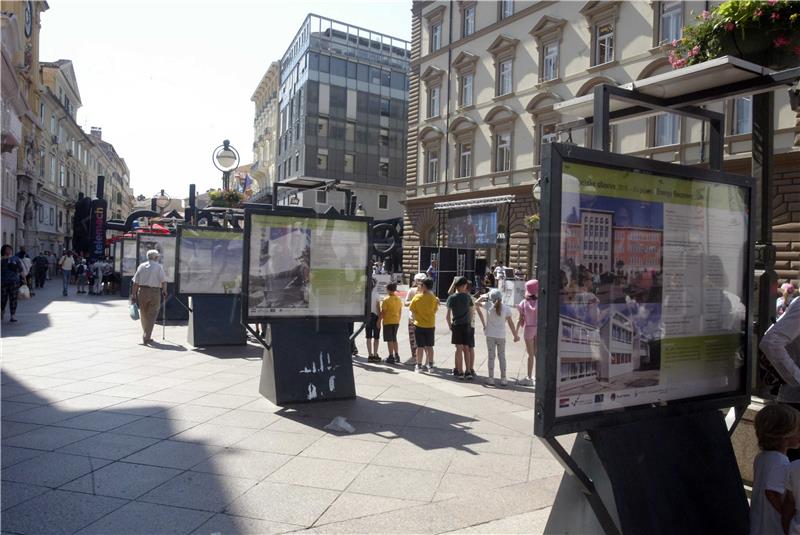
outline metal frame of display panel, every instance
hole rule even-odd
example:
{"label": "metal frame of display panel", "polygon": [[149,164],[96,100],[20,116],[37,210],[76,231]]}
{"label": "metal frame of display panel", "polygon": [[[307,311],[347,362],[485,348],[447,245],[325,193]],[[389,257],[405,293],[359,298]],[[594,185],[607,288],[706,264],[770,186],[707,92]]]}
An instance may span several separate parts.
{"label": "metal frame of display panel", "polygon": [[135,252],[138,248],[137,244],[138,240],[135,238],[125,238],[119,242],[121,244],[120,251],[121,256],[120,265],[120,275],[124,277],[132,277],[135,273],[136,269],[138,266],[138,255],[139,254],[135,255],[134,263],[134,267],[131,273],[126,273],[124,269],[124,264],[126,244],[132,244]]}
{"label": "metal frame of display panel", "polygon": [[[750,400],[752,373],[752,302],[755,224],[754,213],[754,181],[751,177],[686,166],[583,148],[574,145],[554,143],[544,146],[542,165],[542,213],[540,234],[541,245],[538,258],[541,287],[539,302],[539,325],[545,329],[538,338],[536,366],[537,385],[534,430],[536,436],[549,437],[658,417],[679,415],[712,409],[746,406]],[[697,396],[617,409],[556,417],[556,406],[558,399],[558,361],[559,321],[547,321],[560,315],[560,266],[562,187],[562,167],[565,162],[576,163],[623,171],[657,175],[672,178],[726,184],[746,189],[748,210],[746,260],[743,270],[743,303],[746,309],[745,324],[745,361],[741,367],[742,386],[736,391]]]}
{"label": "metal frame of display panel", "polygon": [[[224,232],[234,234],[238,234],[242,236],[243,246],[244,251],[244,231],[231,228],[196,226],[180,226],[177,228],[176,239],[175,279],[175,293],[181,295],[237,295],[238,293],[229,294],[223,293],[209,292],[182,294],[180,284],[180,277],[181,239],[185,230],[201,232],[213,232],[217,233]],[[244,263],[242,266],[242,276],[244,279]]]}
{"label": "metal frame of display panel", "polygon": [[249,205],[245,207],[244,222],[244,236],[242,286],[242,321],[247,324],[263,322],[274,322],[284,320],[324,319],[337,319],[345,321],[358,322],[364,321],[369,312],[369,297],[371,292],[369,282],[365,285],[364,306],[364,312],[360,315],[308,315],[286,316],[252,316],[249,312],[249,286],[250,244],[252,225],[251,220],[253,215],[263,215],[279,217],[293,217],[299,219],[313,219],[336,220],[362,222],[366,223],[367,244],[364,253],[364,272],[368,282],[371,276],[370,256],[373,246],[372,234],[370,224],[374,218],[367,217],[321,214],[311,211],[273,210],[268,206],[257,206]]}
{"label": "metal frame of display panel", "polygon": [[[139,233],[136,238],[137,266],[141,263],[141,257],[140,250],[141,240],[150,236],[167,238],[168,237],[175,239],[175,255],[177,258],[177,236],[173,233],[168,234],[150,233]],[[173,280],[168,280],[167,283],[173,285],[177,276],[175,269],[177,269],[177,264],[173,264]],[[172,260],[175,262],[176,258]]]}

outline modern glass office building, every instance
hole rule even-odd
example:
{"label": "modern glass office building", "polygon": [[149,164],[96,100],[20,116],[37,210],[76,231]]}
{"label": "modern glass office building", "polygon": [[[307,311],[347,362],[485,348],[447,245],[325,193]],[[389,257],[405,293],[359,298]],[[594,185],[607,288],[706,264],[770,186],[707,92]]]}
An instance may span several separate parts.
{"label": "modern glass office building", "polygon": [[[305,20],[281,61],[279,100],[280,115],[276,175],[280,182],[293,182],[304,178],[335,179],[350,188],[367,214],[377,219],[386,219],[403,216],[401,202],[404,194],[408,97],[409,42],[344,23],[310,14]],[[344,195],[338,192],[318,190],[298,193],[299,204],[323,210],[330,206],[343,208]],[[286,195],[293,196],[292,190],[281,190],[279,203],[286,203]]]}

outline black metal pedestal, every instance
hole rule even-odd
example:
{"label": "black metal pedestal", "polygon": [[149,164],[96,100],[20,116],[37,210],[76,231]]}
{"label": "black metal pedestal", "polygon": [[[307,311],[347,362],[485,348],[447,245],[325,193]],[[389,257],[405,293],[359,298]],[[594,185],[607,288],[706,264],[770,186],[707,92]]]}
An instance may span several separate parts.
{"label": "black metal pedestal", "polygon": [[181,321],[189,319],[188,296],[180,296],[175,293],[175,287],[174,283],[168,283],[167,288],[167,296],[165,302],[159,310],[157,320],[162,321],[166,313],[166,321]]}
{"label": "black metal pedestal", "polygon": [[356,395],[352,364],[352,356],[348,330],[348,322],[337,320],[282,320],[267,325],[265,340],[270,349],[264,349],[259,390],[262,395],[277,405],[338,399],[352,399]]}
{"label": "black metal pedestal", "polygon": [[129,298],[130,296],[132,285],[132,276],[121,276],[121,282],[119,290],[120,297],[125,298]]}
{"label": "black metal pedestal", "polygon": [[569,456],[551,439],[544,440],[565,465],[569,473],[564,475],[545,531],[549,533],[610,533],[659,535],[724,533],[748,534],[749,507],[722,412],[712,411],[642,421],[580,433]]}
{"label": "black metal pedestal", "polygon": [[189,344],[195,347],[204,347],[222,345],[245,345],[247,341],[246,331],[241,322],[241,298],[239,294],[231,295],[199,295],[190,297],[190,307],[188,337]]}

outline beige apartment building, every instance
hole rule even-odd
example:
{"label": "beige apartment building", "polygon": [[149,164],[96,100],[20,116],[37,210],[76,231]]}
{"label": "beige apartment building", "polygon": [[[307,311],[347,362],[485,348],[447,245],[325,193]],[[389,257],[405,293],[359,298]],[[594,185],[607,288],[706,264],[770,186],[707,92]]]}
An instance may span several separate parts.
{"label": "beige apartment building", "polygon": [[251,97],[255,107],[253,155],[253,163],[250,169],[250,176],[256,183],[252,188],[261,190],[262,194],[271,192],[271,186],[276,176],[276,140],[279,116],[279,104],[278,93],[280,85],[280,62],[272,62]]}
{"label": "beige apartment building", "polygon": [[[418,245],[448,245],[434,203],[510,195],[516,198],[512,205],[498,205],[498,245],[478,251],[478,256],[489,260],[510,258],[509,265],[531,275],[534,263],[535,238],[527,219],[538,211],[531,191],[540,174],[541,145],[558,139],[588,146],[586,132],[579,130],[558,134],[555,126],[563,120],[553,109],[554,104],[589,93],[598,83],[620,85],[670,71],[667,55],[670,42],[707,6],[706,2],[565,2],[504,0],[499,2],[451,1],[414,1],[412,9],[412,34],[406,200],[404,223],[404,272],[411,273],[418,269]],[[800,268],[800,251],[791,252],[791,230],[795,224],[800,231],[800,148],[797,144],[798,125],[785,91],[775,92],[775,165],[777,194],[775,202],[775,240],[779,248],[778,274],[783,279]],[[612,126],[613,151],[688,165],[707,163],[709,131],[699,121],[667,114]],[[709,104],[708,108],[726,114],[725,170],[744,174],[750,173],[751,98],[746,97]]]}

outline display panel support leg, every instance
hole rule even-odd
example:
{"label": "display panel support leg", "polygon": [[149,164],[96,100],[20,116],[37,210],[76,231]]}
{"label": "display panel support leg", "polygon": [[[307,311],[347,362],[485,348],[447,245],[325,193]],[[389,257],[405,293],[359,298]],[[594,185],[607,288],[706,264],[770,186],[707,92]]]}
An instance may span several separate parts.
{"label": "display panel support leg", "polygon": [[189,309],[186,296],[180,296],[175,293],[175,287],[174,283],[168,283],[167,288],[167,295],[166,300],[163,306],[159,311],[158,320],[163,322],[165,314],[167,320],[172,321],[181,321],[189,319]]}
{"label": "display panel support leg", "polygon": [[246,331],[241,322],[241,296],[236,294],[228,295],[199,295],[191,297],[191,301],[188,330],[188,343],[195,347],[203,347],[225,345],[245,345],[247,341]]}
{"label": "display panel support leg", "polygon": [[549,533],[622,533],[659,535],[721,533],[743,535],[748,533],[749,507],[724,418],[720,411],[711,410],[693,414],[639,421],[595,430],[579,434],[571,453],[567,454],[553,438],[542,439],[560,460],[567,472],[563,477],[545,531]]}
{"label": "display panel support leg", "polygon": [[275,405],[355,398],[356,394],[348,326],[349,322],[340,320],[278,320],[267,325],[262,363],[259,392]]}
{"label": "display panel support leg", "polygon": [[131,293],[132,285],[132,276],[121,276],[120,280],[121,280],[119,292],[121,298],[129,298]]}

